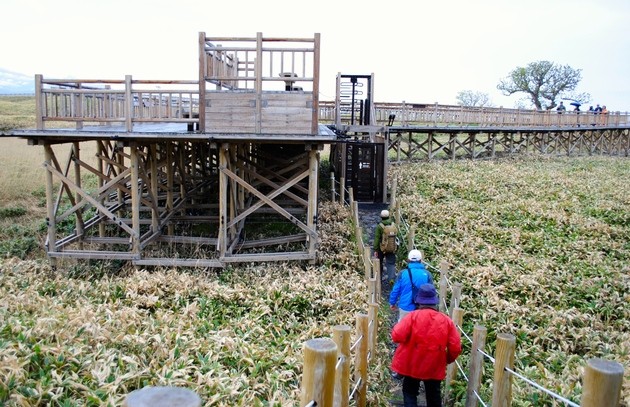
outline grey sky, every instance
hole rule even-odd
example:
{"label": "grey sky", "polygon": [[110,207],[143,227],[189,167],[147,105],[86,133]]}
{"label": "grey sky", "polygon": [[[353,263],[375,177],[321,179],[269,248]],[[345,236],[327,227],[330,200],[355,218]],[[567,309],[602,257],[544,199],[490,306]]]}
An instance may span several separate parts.
{"label": "grey sky", "polygon": [[254,37],[257,32],[276,37],[310,37],[317,32],[322,35],[320,96],[325,100],[333,99],[336,74],[375,74],[375,101],[455,104],[457,91],[468,90],[487,92],[496,106],[513,107],[520,97],[502,97],[495,85],[514,68],[537,60],[548,60],[582,70],[583,79],[577,91],[591,93],[592,103],[606,104],[611,111],[630,111],[630,0],[442,0],[433,2],[392,0],[376,3],[351,0],[321,0],[316,2],[247,0],[234,2],[179,0],[3,0],[0,4],[1,25],[0,67],[29,75],[40,73],[49,78],[80,78],[123,79],[127,73],[138,79],[197,79],[197,32],[204,31],[210,36]]}

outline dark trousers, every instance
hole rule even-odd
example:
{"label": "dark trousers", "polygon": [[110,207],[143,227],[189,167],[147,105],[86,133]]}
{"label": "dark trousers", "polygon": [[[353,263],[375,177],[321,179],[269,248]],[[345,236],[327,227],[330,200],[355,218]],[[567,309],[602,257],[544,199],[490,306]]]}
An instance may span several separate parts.
{"label": "dark trousers", "polygon": [[387,279],[388,281],[396,279],[396,253],[390,253],[386,254],[378,250],[378,257],[380,261],[380,265],[381,277],[383,280]]}
{"label": "dark trousers", "polygon": [[420,382],[422,381],[425,387],[426,405],[428,407],[442,407],[441,396],[441,380],[421,380],[405,376],[403,379],[402,392],[403,390],[404,407],[418,407],[417,400]]}

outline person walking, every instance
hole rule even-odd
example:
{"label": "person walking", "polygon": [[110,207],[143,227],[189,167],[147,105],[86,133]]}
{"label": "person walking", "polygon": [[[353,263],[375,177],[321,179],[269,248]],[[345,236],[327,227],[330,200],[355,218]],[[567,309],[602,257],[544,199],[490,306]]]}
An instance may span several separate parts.
{"label": "person walking", "polygon": [[414,249],[408,253],[408,266],[399,272],[389,297],[390,308],[394,311],[398,308],[399,314],[399,322],[408,313],[416,309],[416,305],[414,302],[413,290],[414,286],[419,288],[422,284],[434,282],[432,276],[427,270],[422,262],[423,257],[421,251]]}
{"label": "person walking", "polygon": [[[375,229],[373,246],[374,252],[374,256],[379,258],[380,262],[380,266],[381,280],[393,282],[396,275],[397,227],[391,218],[389,210],[382,210],[380,214],[381,220],[377,225]],[[384,275],[384,269],[388,272]],[[390,236],[393,232],[393,238]]]}
{"label": "person walking", "polygon": [[437,310],[439,301],[435,286],[429,282],[420,286],[416,298],[418,305],[418,310],[411,312],[395,325],[391,334],[393,341],[398,344],[392,362],[392,370],[402,377],[402,387],[404,407],[418,407],[417,400],[420,382],[424,383],[427,407],[441,407],[441,382],[446,378],[446,365],[454,362],[461,353],[461,339],[456,326],[449,316]]}

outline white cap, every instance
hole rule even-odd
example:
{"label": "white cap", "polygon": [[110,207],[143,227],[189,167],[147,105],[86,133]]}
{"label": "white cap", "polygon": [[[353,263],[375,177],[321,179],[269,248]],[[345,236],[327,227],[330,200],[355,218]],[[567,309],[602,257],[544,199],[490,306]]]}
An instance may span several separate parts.
{"label": "white cap", "polygon": [[389,218],[390,216],[390,214],[388,210],[382,210],[380,214],[381,218]]}
{"label": "white cap", "polygon": [[408,255],[408,260],[411,261],[422,261],[423,255],[422,257],[422,252],[416,249],[414,249],[410,251]]}

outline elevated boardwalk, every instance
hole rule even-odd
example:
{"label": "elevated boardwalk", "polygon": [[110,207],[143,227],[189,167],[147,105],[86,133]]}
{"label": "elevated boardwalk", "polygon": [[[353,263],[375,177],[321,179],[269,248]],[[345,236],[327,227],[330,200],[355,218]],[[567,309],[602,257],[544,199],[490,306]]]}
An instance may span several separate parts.
{"label": "elevated boardwalk", "polygon": [[[241,37],[211,37],[199,32],[199,77],[194,80],[138,80],[129,75],[122,79],[48,79],[36,74],[36,128],[3,132],[1,136],[20,137],[44,148],[47,179],[47,253],[54,263],[56,258],[126,260],[138,265],[221,267],[233,262],[298,260],[317,260],[317,226],[319,155],[326,145],[334,146],[340,158],[340,178],[364,187],[373,202],[387,202],[387,165],[404,159],[483,158],[534,150],[551,154],[605,154],[628,156],[630,150],[628,114],[616,112],[604,115],[528,111],[524,110],[396,103],[375,103],[373,75],[338,75],[335,101],[319,101],[320,35],[309,38]],[[80,155],[86,143],[95,144],[96,164]],[[96,188],[83,187],[86,173],[97,180]],[[65,161],[60,157],[61,145],[71,146]],[[364,97],[354,87],[363,85]],[[63,224],[72,223],[70,233]]]}

